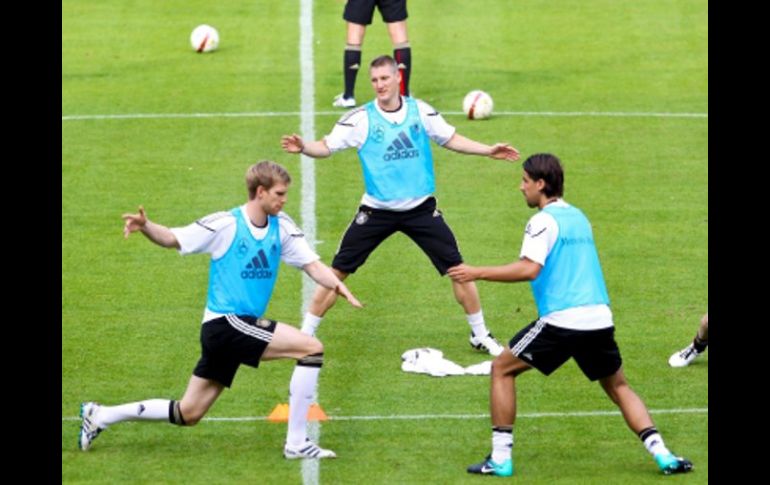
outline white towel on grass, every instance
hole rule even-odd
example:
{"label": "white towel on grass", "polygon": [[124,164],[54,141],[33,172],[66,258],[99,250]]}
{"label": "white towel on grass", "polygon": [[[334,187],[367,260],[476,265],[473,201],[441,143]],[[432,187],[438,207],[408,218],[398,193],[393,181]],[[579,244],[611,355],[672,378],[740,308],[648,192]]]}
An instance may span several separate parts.
{"label": "white towel on grass", "polygon": [[443,352],[437,349],[424,347],[408,350],[401,355],[402,361],[401,367],[403,371],[407,372],[428,374],[437,377],[443,377],[449,375],[489,375],[489,370],[491,367],[491,361],[484,362],[464,368],[453,362],[443,357]]}
{"label": "white towel on grass", "polygon": [[465,368],[465,373],[469,375],[490,375],[492,362],[491,360],[487,360],[477,364],[471,365]]}

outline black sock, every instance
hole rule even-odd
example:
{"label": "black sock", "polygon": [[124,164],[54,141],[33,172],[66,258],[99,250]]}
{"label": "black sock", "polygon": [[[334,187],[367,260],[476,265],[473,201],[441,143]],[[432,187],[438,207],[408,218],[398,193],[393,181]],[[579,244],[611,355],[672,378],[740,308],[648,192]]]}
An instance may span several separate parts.
{"label": "black sock", "polygon": [[650,435],[658,433],[658,431],[655,426],[654,426],[643,429],[644,430],[639,431],[638,436],[643,443]]}
{"label": "black sock", "polygon": [[344,70],[344,80],[345,88],[343,97],[347,99],[354,97],[355,84],[358,71],[360,67],[361,57],[361,53],[360,46],[355,46],[347,45],[344,52],[343,68]]}
{"label": "black sock", "polygon": [[405,47],[397,48],[393,51],[395,59],[402,77],[401,86],[401,94],[409,97],[409,82],[411,70],[411,48],[407,46]]}
{"label": "black sock", "polygon": [[179,401],[171,400],[169,403],[169,422],[181,426],[185,426],[186,423],[183,417],[180,409],[180,405]]}
{"label": "black sock", "polygon": [[702,341],[704,340],[701,340],[696,336],[693,341],[693,345],[695,349],[698,353],[702,353],[706,348],[708,344],[708,340]]}

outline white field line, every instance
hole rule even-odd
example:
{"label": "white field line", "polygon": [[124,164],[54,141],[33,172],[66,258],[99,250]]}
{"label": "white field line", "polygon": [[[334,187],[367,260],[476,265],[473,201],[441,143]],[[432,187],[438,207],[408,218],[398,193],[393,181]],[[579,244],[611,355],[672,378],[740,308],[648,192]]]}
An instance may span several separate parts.
{"label": "white field line", "polygon": [[[300,0],[299,30],[300,70],[301,75],[300,90],[300,128],[302,139],[310,141],[315,140],[315,106],[313,46],[313,0]],[[302,191],[301,207],[301,226],[309,244],[314,250],[316,237],[316,187],[314,165],[314,159],[300,154]],[[320,473],[319,466],[320,460],[302,460],[301,469],[303,485],[318,485]],[[315,286],[314,282],[307,274],[302,274],[302,296],[301,319],[310,303]],[[317,421],[309,421],[307,425],[307,437],[315,443],[319,443],[321,431],[321,424]],[[318,403],[318,394],[317,389],[314,393],[314,401]]]}
{"label": "white field line", "polygon": [[[62,115],[62,121],[109,120],[153,119],[216,118],[242,118],[316,116],[341,116],[346,111],[313,111],[313,103],[309,106],[302,106],[302,111],[296,112],[246,112],[194,113],[145,113],[121,114]],[[558,112],[554,111],[495,111],[492,116],[533,117],[610,117],[633,118],[694,118],[708,119],[708,113],[645,112],[612,112],[590,111]],[[444,115],[465,115],[460,111],[440,111]],[[314,78],[313,72],[303,76],[303,84],[306,77]]]}
{"label": "white field line", "polygon": [[[378,415],[356,416],[329,416],[329,421],[380,421],[403,420],[427,420],[431,419],[442,420],[469,419],[488,419],[490,414],[416,414],[414,415]],[[552,412],[518,413],[516,419],[543,418],[574,418],[604,416],[621,416],[620,411],[615,410],[594,411]],[[656,415],[661,414],[708,414],[708,408],[700,408],[649,409],[650,414]],[[204,417],[202,421],[223,422],[234,422],[263,421],[268,420],[266,416],[255,417],[251,416],[243,417]],[[61,421],[79,421],[80,417],[63,417]]]}

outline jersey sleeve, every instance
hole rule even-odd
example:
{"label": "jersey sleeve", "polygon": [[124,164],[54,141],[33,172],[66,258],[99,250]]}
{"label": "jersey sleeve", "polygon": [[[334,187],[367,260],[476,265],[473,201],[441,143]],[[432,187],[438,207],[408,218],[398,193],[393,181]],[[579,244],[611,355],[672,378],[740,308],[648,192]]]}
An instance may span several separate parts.
{"label": "jersey sleeve", "polygon": [[429,136],[433,141],[442,146],[448,142],[456,132],[456,128],[448,123],[446,121],[441,114],[430,105],[421,100],[416,100],[421,120]]}
{"label": "jersey sleeve", "polygon": [[183,255],[199,253],[209,253],[215,259],[223,255],[229,247],[235,234],[236,224],[235,219],[231,213],[222,211],[214,213],[201,218],[186,226],[182,227],[170,228],[180,245],[179,253]]}
{"label": "jersey sleeve", "polygon": [[360,148],[365,142],[368,135],[368,118],[366,114],[366,109],[362,106],[344,114],[337,122],[331,132],[323,138],[327,146],[332,153],[349,148]]}
{"label": "jersey sleeve", "polygon": [[554,218],[549,214],[541,211],[536,214],[529,220],[525,230],[522,246],[520,254],[520,258],[526,258],[543,266],[548,255],[558,237],[558,226]]}
{"label": "jersey sleeve", "polygon": [[282,212],[279,215],[279,223],[281,242],[281,259],[287,264],[300,268],[307,264],[320,259],[320,256],[312,250],[302,231],[296,223],[286,214]]}

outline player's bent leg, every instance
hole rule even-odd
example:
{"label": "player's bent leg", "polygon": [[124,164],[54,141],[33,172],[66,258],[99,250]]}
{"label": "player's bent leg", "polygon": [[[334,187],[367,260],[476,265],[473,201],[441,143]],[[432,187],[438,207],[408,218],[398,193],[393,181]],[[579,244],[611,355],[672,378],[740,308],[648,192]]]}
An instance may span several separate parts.
{"label": "player's bent leg", "polygon": [[493,360],[490,383],[490,411],[493,428],[492,451],[485,459],[480,462],[467,467],[467,473],[507,477],[513,475],[514,471],[512,456],[513,437],[512,433],[516,415],[515,377],[525,371],[531,369],[530,365],[508,351],[505,351]]}
{"label": "player's bent leg", "polygon": [[686,473],[692,470],[693,466],[689,460],[675,455],[669,451],[654,424],[643,401],[629,386],[621,367],[614,373],[607,377],[599,379],[600,384],[612,401],[618,405],[629,428],[637,434],[653,457],[659,469],[666,475],[682,473]]}
{"label": "player's bent leg", "polygon": [[173,409],[171,411],[173,423],[186,426],[194,426],[202,419],[224,389],[223,385],[213,380],[207,379],[192,375],[190,379],[186,390],[181,400],[177,402],[172,400]]}
{"label": "player's bent leg", "polygon": [[180,426],[197,424],[220,394],[224,386],[214,381],[192,375],[184,396],[181,401],[161,399],[153,399],[111,406],[104,406],[94,402],[86,402],[81,404],[80,415],[82,419],[78,442],[79,448],[84,451],[88,451],[96,437],[109,426],[119,422],[133,420],[166,421]]}
{"label": "player's bent leg", "polygon": [[290,325],[278,322],[275,329],[272,339],[262,356],[263,361],[285,358],[301,359],[307,356],[323,352],[323,344],[315,337],[303,333],[298,329]]}
{"label": "player's bent leg", "polygon": [[333,458],[337,455],[331,450],[322,448],[308,439],[306,435],[307,414],[315,393],[319,373],[323,364],[323,345],[318,339],[301,332],[293,326],[278,323],[271,342],[262,356],[262,360],[268,360],[282,358],[295,358],[297,363],[289,385],[290,394],[289,399],[289,417],[287,429],[287,437],[283,453],[286,459],[308,459]]}
{"label": "player's bent leg", "polygon": [[607,395],[620,409],[625,420],[628,426],[634,433],[638,433],[644,429],[654,425],[646,406],[638,395],[632,390],[625,377],[621,366],[614,374],[603,378],[599,379],[600,384]]}
{"label": "player's bent leg", "polygon": [[493,426],[511,426],[515,423],[516,409],[515,377],[532,368],[528,363],[515,356],[509,351],[505,351],[493,360],[490,376],[490,413]]}
{"label": "player's bent leg", "polygon": [[[324,317],[326,312],[336,303],[337,295],[333,289],[329,289],[321,285],[317,285],[308,308],[308,312],[318,317]],[[343,282],[349,274],[334,268],[331,269],[339,279]]]}

